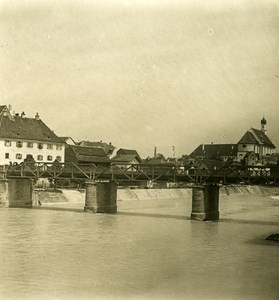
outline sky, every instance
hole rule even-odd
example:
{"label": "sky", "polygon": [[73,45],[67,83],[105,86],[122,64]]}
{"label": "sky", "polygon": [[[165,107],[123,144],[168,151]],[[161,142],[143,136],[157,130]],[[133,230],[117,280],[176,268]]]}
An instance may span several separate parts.
{"label": "sky", "polygon": [[267,134],[279,149],[279,116],[278,112],[279,86],[279,2],[275,0],[236,0],[232,1],[218,0],[197,1],[191,0],[114,0],[66,0],[0,0],[0,104],[12,105],[12,111],[26,113],[27,117],[34,117],[37,111],[45,123],[59,136],[71,136],[75,141],[84,140],[110,142],[118,148],[136,149],[142,157],[152,156],[156,145],[157,152],[169,157],[190,154],[200,143],[237,143],[250,127],[259,128],[263,115],[267,121]]}

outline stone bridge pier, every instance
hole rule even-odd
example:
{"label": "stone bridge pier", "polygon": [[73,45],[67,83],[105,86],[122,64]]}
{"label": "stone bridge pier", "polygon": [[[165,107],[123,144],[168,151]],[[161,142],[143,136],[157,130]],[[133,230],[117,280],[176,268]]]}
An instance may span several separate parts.
{"label": "stone bridge pier", "polygon": [[209,184],[207,185],[198,185],[192,188],[192,208],[191,219],[196,220],[204,221],[215,220],[219,220],[219,186],[216,184]]}
{"label": "stone bridge pier", "polygon": [[85,212],[100,213],[117,213],[117,185],[114,181],[106,182],[99,182],[87,181],[86,184],[85,205],[84,210]]}
{"label": "stone bridge pier", "polygon": [[32,180],[28,178],[24,178],[8,179],[2,177],[0,180],[0,207],[16,207],[23,208],[21,207],[31,208],[32,206],[33,181]]}

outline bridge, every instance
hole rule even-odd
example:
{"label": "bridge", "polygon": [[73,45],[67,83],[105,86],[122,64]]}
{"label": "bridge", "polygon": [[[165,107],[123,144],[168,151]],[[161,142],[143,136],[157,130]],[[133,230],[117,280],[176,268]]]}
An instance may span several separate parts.
{"label": "bridge", "polygon": [[0,207],[32,207],[34,203],[34,196],[32,179],[41,178],[46,178],[55,180],[64,179],[68,179],[72,180],[79,179],[83,180],[85,184],[85,204],[84,209],[86,212],[101,213],[117,213],[117,185],[122,182],[127,182],[130,184],[141,181],[167,181],[192,183],[192,209],[191,218],[197,220],[219,220],[219,183],[226,184],[238,182],[255,183],[265,183],[274,184],[278,183],[279,167],[277,166],[272,167],[256,166],[251,167],[227,165],[217,170],[210,171],[204,170],[192,170],[191,174],[186,170],[182,169],[174,164],[158,165],[142,164],[118,166],[113,164],[106,167],[97,166],[92,164],[88,165],[77,165],[73,163],[44,163],[28,165],[26,164],[3,166],[0,170],[0,201]]}
{"label": "bridge", "polygon": [[100,166],[93,164],[56,163],[34,163],[30,164],[24,163],[17,165],[10,165],[2,166],[2,170],[6,175],[7,178],[46,178],[54,180],[65,179],[74,180],[115,181],[119,183],[128,183],[132,184],[138,182],[148,181],[157,182],[175,182],[198,183],[217,183],[228,184],[235,183],[258,184],[277,184],[279,177],[279,166],[254,166],[226,165],[216,170],[209,170],[193,169],[187,170],[173,163],[163,164],[121,164],[121,166],[112,163],[108,166]]}

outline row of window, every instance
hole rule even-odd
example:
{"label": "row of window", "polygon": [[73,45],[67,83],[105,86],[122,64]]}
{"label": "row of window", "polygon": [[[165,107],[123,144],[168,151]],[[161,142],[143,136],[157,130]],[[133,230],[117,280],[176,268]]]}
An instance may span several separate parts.
{"label": "row of window", "polygon": [[[21,148],[23,147],[23,142],[21,141],[16,141],[16,147]],[[4,144],[6,145],[4,146],[10,147],[12,145],[12,141],[8,140],[6,140]],[[28,148],[33,148],[34,144],[33,142],[26,142],[27,149]],[[43,149],[45,145],[42,143],[37,143],[37,148],[39,149]],[[46,148],[49,149],[53,149],[54,147],[54,145],[52,144],[46,144]],[[62,150],[62,146],[60,145],[56,145],[56,150]]]}
{"label": "row of window", "polygon": [[[21,160],[23,157],[24,156],[20,153],[17,153],[15,157],[17,159]],[[37,155],[37,161],[43,161],[44,159],[43,155]],[[47,161],[53,161],[53,156],[49,155],[47,157]],[[5,157],[6,159],[10,159],[10,155],[9,153],[5,153]],[[56,156],[56,160],[58,161],[61,161],[62,159],[62,157],[60,156]],[[26,157],[30,156],[30,154],[27,154]]]}

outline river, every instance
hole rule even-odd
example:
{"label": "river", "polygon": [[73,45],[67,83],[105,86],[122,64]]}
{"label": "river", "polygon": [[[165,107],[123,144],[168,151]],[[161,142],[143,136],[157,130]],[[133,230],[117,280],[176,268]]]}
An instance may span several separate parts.
{"label": "river", "polygon": [[0,208],[0,299],[7,299],[233,299],[279,299],[279,243],[264,240],[269,234],[279,232],[279,200],[261,196],[220,196],[220,221],[214,222],[190,221],[191,199],[174,200],[126,201],[118,202],[118,214],[112,215],[83,213],[83,203],[60,204],[49,204],[37,209]]}

